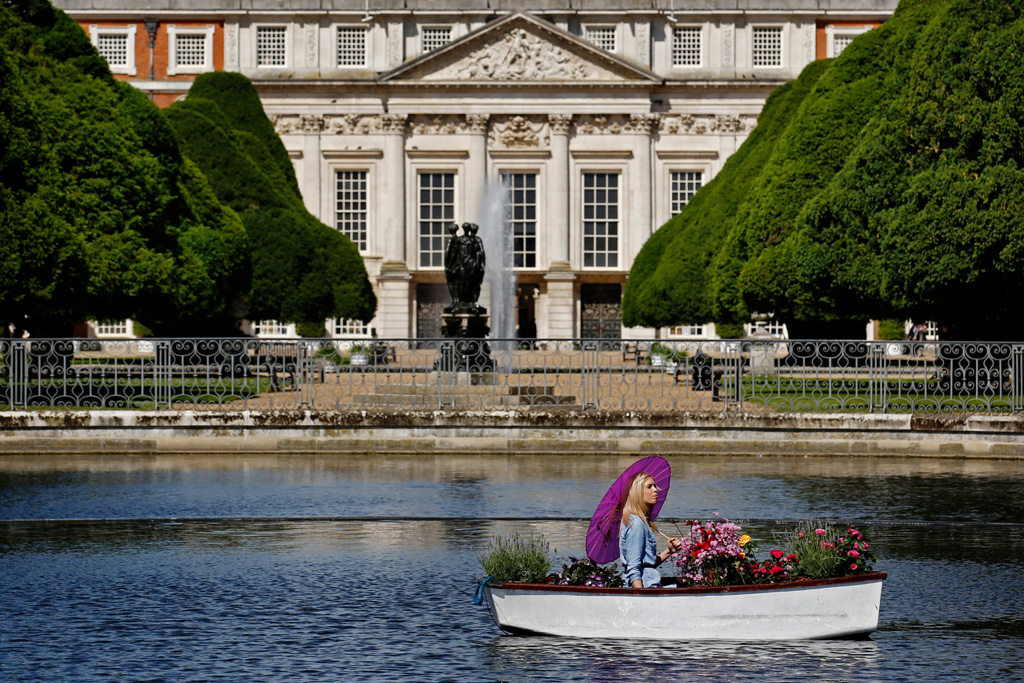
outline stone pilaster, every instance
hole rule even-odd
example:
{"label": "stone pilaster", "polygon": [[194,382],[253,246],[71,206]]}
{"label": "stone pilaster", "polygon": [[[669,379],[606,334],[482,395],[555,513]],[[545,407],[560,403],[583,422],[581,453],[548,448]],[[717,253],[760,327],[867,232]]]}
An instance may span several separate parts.
{"label": "stone pilaster", "polygon": [[486,170],[488,115],[474,115],[466,115],[466,124],[470,135],[469,154],[465,184],[467,194],[466,205],[466,214],[470,222],[478,223],[481,215],[481,204],[486,183]]}
{"label": "stone pilaster", "polygon": [[569,135],[572,119],[572,115],[550,115],[549,122],[551,133],[551,158],[549,186],[550,212],[548,219],[548,240],[549,268],[569,269],[570,222],[569,217]]}
{"label": "stone pilaster", "polygon": [[628,243],[628,263],[633,263],[641,247],[653,232],[653,187],[652,148],[652,132],[658,129],[658,115],[645,114],[630,116],[630,126],[634,133],[634,153],[636,173],[636,182],[632,192],[633,200],[630,205],[630,239]]}
{"label": "stone pilaster", "polygon": [[386,134],[384,146],[384,167],[386,175],[383,185],[384,191],[380,205],[383,233],[385,238],[382,250],[385,264],[398,264],[407,269],[406,254],[407,237],[405,228],[406,214],[405,196],[406,192],[405,167],[405,132],[407,121],[407,115],[383,115],[382,126]]}
{"label": "stone pilaster", "polygon": [[299,122],[303,135],[303,154],[304,162],[301,192],[304,203],[308,211],[315,216],[320,215],[321,171],[321,134],[324,124],[324,120],[322,116],[303,115]]}

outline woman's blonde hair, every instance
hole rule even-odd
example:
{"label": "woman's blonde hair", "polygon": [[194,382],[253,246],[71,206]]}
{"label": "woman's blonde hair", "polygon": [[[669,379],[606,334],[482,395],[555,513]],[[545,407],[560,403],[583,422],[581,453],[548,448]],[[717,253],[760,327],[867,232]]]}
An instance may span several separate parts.
{"label": "woman's blonde hair", "polygon": [[630,527],[632,515],[636,514],[641,517],[644,521],[653,531],[657,532],[657,528],[650,518],[653,507],[644,502],[643,491],[648,479],[654,481],[653,476],[643,471],[634,476],[630,484],[628,494],[622,512],[622,523]]}

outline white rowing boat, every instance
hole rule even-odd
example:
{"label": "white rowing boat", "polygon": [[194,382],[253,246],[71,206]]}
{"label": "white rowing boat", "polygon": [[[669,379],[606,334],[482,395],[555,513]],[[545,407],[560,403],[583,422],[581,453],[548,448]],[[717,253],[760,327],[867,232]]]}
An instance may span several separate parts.
{"label": "white rowing boat", "polygon": [[884,571],[840,578],[738,586],[638,589],[567,586],[486,581],[481,591],[494,621],[503,631],[515,634],[536,634],[588,638],[632,638],[674,640],[781,640],[865,637],[877,628]]}

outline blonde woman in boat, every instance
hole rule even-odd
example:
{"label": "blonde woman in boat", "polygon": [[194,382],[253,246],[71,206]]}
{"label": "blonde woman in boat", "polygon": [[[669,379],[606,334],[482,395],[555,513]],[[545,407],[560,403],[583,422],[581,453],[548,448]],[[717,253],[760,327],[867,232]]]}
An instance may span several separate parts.
{"label": "blonde woman in boat", "polygon": [[668,540],[668,549],[658,553],[654,532],[661,533],[650,519],[651,512],[658,501],[659,490],[653,477],[646,473],[638,473],[633,480],[623,509],[619,544],[625,584],[637,588],[661,587],[663,578],[656,568],[682,547],[680,539],[665,536]]}

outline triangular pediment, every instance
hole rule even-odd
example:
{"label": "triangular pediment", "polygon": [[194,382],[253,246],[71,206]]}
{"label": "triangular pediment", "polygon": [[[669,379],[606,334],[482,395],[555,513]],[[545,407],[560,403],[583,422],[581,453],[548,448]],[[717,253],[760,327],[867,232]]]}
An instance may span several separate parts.
{"label": "triangular pediment", "polygon": [[660,79],[647,70],[606,52],[548,22],[522,12],[517,12],[489,24],[439,49],[412,60],[383,76],[382,80],[406,84],[477,83],[493,85],[499,83],[536,83],[592,85],[602,83],[631,83],[644,84],[661,83]]}

